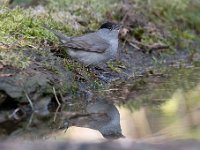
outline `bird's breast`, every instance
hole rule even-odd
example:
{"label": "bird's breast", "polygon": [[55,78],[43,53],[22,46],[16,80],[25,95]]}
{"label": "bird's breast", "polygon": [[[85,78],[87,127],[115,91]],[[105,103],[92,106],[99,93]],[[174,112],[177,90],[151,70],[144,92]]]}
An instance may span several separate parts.
{"label": "bird's breast", "polygon": [[110,45],[109,52],[112,56],[116,55],[118,48],[118,40],[110,40]]}

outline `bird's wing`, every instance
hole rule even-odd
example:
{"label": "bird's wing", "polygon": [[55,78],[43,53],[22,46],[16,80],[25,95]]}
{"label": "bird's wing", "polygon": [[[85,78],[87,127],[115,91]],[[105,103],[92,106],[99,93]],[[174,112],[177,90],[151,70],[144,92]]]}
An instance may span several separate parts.
{"label": "bird's wing", "polygon": [[54,33],[55,36],[57,36],[61,43],[65,46],[74,50],[78,50],[94,52],[101,53],[105,52],[105,50],[109,47],[109,43],[107,42],[103,39],[94,33],[90,33],[79,37],[68,37],[63,34],[60,32],[52,29],[45,25],[42,26],[51,32]]}
{"label": "bird's wing", "polygon": [[109,47],[109,43],[94,33],[91,33],[87,34],[83,36],[70,38],[70,40],[66,43],[64,44],[65,46],[73,49],[78,51],[79,50],[93,52],[101,53],[105,52],[105,50]]}

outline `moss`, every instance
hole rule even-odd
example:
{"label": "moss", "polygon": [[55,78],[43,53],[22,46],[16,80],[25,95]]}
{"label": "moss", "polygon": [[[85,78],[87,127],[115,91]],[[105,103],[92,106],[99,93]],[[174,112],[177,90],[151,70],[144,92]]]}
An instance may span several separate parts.
{"label": "moss", "polygon": [[142,38],[144,33],[145,33],[145,32],[144,28],[140,27],[138,27],[134,29],[131,34],[139,41],[141,41]]}
{"label": "moss", "polygon": [[[75,1],[69,0],[60,0],[56,1],[48,0],[46,4],[43,8],[44,13],[35,13],[34,8],[23,9],[25,8],[16,7],[12,9],[4,6],[0,6],[0,29],[0,40],[3,45],[5,45],[4,48],[0,47],[0,51],[10,50],[21,47],[32,47],[36,49],[36,50],[44,46],[43,41],[53,41],[53,46],[59,44],[59,42],[55,36],[51,33],[42,27],[45,23],[52,28],[60,31],[69,36],[75,36],[80,34],[86,31],[96,30],[101,23],[105,19],[103,17],[112,5],[107,5],[115,1],[111,0],[104,0],[100,2],[96,0],[91,0],[83,1],[79,0]],[[4,63],[4,65],[7,61],[7,65],[11,65],[15,66],[15,64],[12,64],[12,60],[9,61],[10,56],[6,56],[4,61],[4,57],[0,58]],[[16,4],[19,4],[23,1],[19,0],[21,1],[16,1]],[[22,58],[21,56],[17,57],[18,61]],[[7,54],[2,52],[1,55],[5,55]],[[81,5],[76,6],[78,2]],[[75,66],[72,63],[71,67]],[[31,0],[27,3],[31,3]],[[28,65],[23,65],[24,67]],[[67,66],[70,67],[70,64]],[[20,67],[21,65],[17,66]]]}
{"label": "moss", "polygon": [[57,85],[57,88],[60,94],[65,94],[63,95],[69,94],[73,95],[77,94],[77,92],[79,89],[79,87],[76,82],[69,83],[71,84],[64,82],[66,83],[62,83],[59,85]]}
{"label": "moss", "polygon": [[125,66],[121,63],[123,62],[117,61],[108,61],[107,64],[108,68],[112,71],[119,73],[123,72],[122,71],[121,68]]}
{"label": "moss", "polygon": [[77,17],[80,24],[87,25],[87,29],[91,30],[95,30],[99,27],[100,23],[105,21],[106,13],[113,9],[115,6],[119,1],[120,0],[114,1],[116,0],[104,0],[100,1],[96,0],[84,0],[86,1],[78,0],[59,0],[57,1],[49,0],[49,2],[47,6],[47,8],[53,11],[66,11],[70,13],[72,15]]}
{"label": "moss", "polygon": [[46,18],[40,19],[36,17],[31,17],[29,14],[30,10],[25,11],[20,8],[10,9],[3,7],[0,8],[2,12],[0,15],[1,22],[0,23],[1,32],[0,33],[0,38],[1,42],[6,43],[4,44],[12,45],[14,42],[16,47],[17,46],[21,47],[29,45],[33,45],[37,46],[37,44],[40,40],[45,39],[53,39],[53,36],[42,28],[42,24],[49,22],[53,22],[54,21],[50,18]]}
{"label": "moss", "polygon": [[[44,46],[43,41],[52,41],[54,46],[60,44],[54,35],[42,27],[44,23],[54,29],[59,30],[67,35],[72,36],[79,35],[85,32],[97,29],[100,24],[106,20],[105,18],[118,19],[123,19],[120,17],[112,17],[115,16],[121,16],[121,11],[116,9],[121,4],[119,0],[104,0],[100,1],[96,0],[60,0],[56,1],[52,0],[47,0],[42,13],[35,14],[32,8],[25,9],[17,7],[11,9],[1,6],[0,9],[0,41],[8,47],[0,50],[3,51],[19,47],[23,47],[30,46],[41,52],[40,45]],[[133,29],[131,33],[135,38],[145,44],[163,43],[170,46],[171,49],[179,48],[182,49],[190,49],[193,45],[193,49],[197,49],[198,46],[194,46],[194,42],[199,43],[200,39],[198,35],[200,31],[200,16],[198,12],[200,11],[200,6],[196,4],[197,0],[190,1],[182,0],[172,0],[168,1],[166,0],[162,1],[158,0],[134,0],[134,5],[130,5],[130,8],[135,9],[145,15],[148,20],[149,18],[150,25],[146,23],[145,27],[139,26]],[[78,65],[70,61],[66,66],[68,69],[72,69]],[[1,58],[4,63],[8,62],[9,56],[5,58]],[[109,66],[114,70],[117,68],[112,65]],[[163,28],[168,34],[163,33]],[[152,22],[156,26],[151,26]],[[9,65],[12,65],[12,61],[10,61]],[[21,0],[17,1],[21,4]],[[0,55],[6,55],[6,53],[2,54]],[[31,1],[27,2],[31,4]],[[19,59],[22,58],[20,55]]]}
{"label": "moss", "polygon": [[196,12],[200,12],[200,7],[197,0],[166,0],[162,1],[157,0],[153,1],[149,1],[148,6],[147,4],[146,9],[143,9],[144,12],[147,11],[145,14],[148,14],[148,16],[152,21],[166,30],[170,33],[166,37],[167,40],[169,45],[176,47],[178,46],[179,49],[189,49],[193,46],[194,48],[194,44],[191,44],[196,41],[200,41],[200,39],[198,35],[199,34],[200,18],[200,14]]}
{"label": "moss", "polygon": [[[119,17],[121,20],[123,16],[128,14],[127,20],[126,20],[125,24],[130,24],[130,28],[131,32],[130,31],[131,38],[135,37],[134,38],[139,41],[146,45],[151,45],[155,43],[161,43],[170,47],[171,52],[175,52],[177,49],[182,50],[198,49],[200,41],[199,33],[200,21],[200,13],[198,13],[200,10],[199,0],[162,0],[164,1],[156,0],[129,0],[128,6],[124,6],[119,9],[117,15],[122,17]],[[121,13],[123,9],[125,12]],[[129,9],[128,13],[126,9]]]}
{"label": "moss", "polygon": [[25,56],[22,51],[17,52],[17,53],[12,51],[4,52],[5,51],[0,51],[0,62],[4,65],[8,65],[22,69],[24,69],[30,65],[31,63],[30,58]]}

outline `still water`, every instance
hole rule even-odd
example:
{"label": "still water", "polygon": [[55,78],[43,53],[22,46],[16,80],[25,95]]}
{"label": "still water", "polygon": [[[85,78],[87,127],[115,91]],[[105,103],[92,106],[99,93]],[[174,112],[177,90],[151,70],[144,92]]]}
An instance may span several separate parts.
{"label": "still water", "polygon": [[108,139],[119,139],[124,138],[131,139],[135,141],[143,141],[153,143],[159,143],[164,141],[168,141],[176,139],[200,139],[200,68],[199,67],[185,68],[171,68],[165,69],[156,73],[145,75],[141,77],[133,78],[123,82],[117,81],[111,85],[109,89],[103,90],[99,92],[89,100],[78,99],[67,103],[64,105],[55,109],[50,108],[43,110],[43,112],[32,114],[18,121],[14,120],[8,120],[0,123],[0,137],[5,138],[14,138],[38,140],[38,139],[65,140],[74,140],[88,142],[99,142]]}

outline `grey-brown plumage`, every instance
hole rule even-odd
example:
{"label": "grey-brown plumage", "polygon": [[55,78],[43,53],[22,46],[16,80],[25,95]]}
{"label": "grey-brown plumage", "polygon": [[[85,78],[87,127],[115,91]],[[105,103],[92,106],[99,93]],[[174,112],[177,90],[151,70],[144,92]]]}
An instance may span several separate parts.
{"label": "grey-brown plumage", "polygon": [[[91,34],[87,34],[83,36],[70,38],[68,42],[67,40],[65,44],[64,42],[64,45],[70,48],[77,50],[87,51],[101,53],[105,52],[108,47],[109,47],[109,43],[107,41],[96,35],[94,34],[96,33],[89,33]],[[86,40],[88,39],[93,39],[91,40]],[[96,44],[97,43],[99,44]]]}
{"label": "grey-brown plumage", "polygon": [[62,44],[67,48],[68,48],[68,54],[73,58],[87,65],[93,64],[97,64],[110,59],[116,55],[117,53],[118,45],[118,41],[119,25],[112,23],[108,22],[104,24],[95,32],[86,34],[82,36],[76,37],[68,37],[62,34],[62,33],[49,28],[50,27],[45,26],[43,26],[55,35],[56,35]]}

